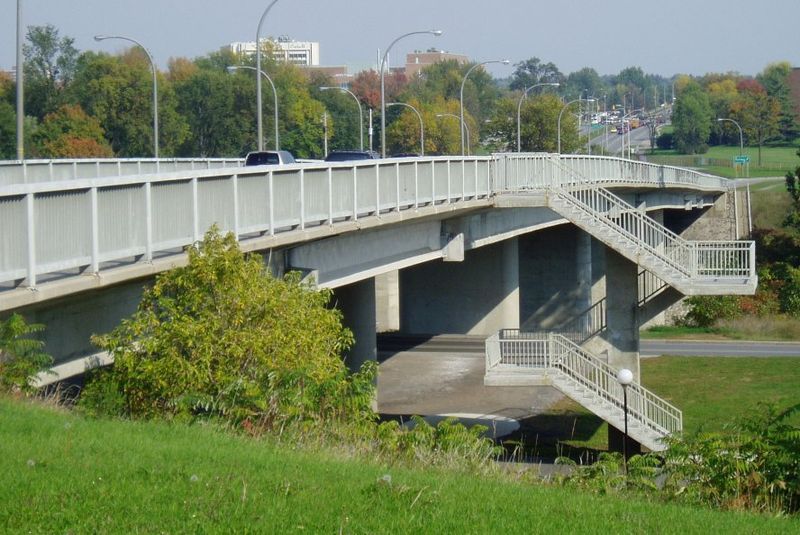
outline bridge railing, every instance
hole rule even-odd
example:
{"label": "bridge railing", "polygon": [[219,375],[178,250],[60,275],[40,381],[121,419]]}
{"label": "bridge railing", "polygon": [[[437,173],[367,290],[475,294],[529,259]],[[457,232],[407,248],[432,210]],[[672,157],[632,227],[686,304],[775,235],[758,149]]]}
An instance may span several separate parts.
{"label": "bridge railing", "polygon": [[0,161],[0,186],[15,184],[50,182],[69,180],[154,174],[159,173],[235,167],[243,165],[244,160],[240,158],[179,158],[163,159],[145,158],[137,159],[37,159],[18,161]]}
{"label": "bridge railing", "polygon": [[269,235],[392,211],[412,209],[425,205],[488,197],[491,193],[491,159],[487,157],[463,158],[440,157],[423,159],[412,158],[335,164],[298,164],[269,169],[263,167],[222,169],[115,178],[85,179],[6,186],[0,188],[0,283],[24,284],[33,288],[40,275],[58,272],[89,271],[93,273],[122,262],[150,261],[156,256],[176,252],[200,239],[207,228],[216,223],[222,231],[230,231],[242,238],[255,235]]}
{"label": "bridge railing", "polygon": [[727,190],[729,182],[725,179],[692,170],[606,156],[564,155],[545,153],[499,153],[493,155],[497,166],[495,185],[496,191],[516,191],[522,189],[535,189],[550,186],[570,186],[577,176],[583,183],[604,184],[612,184],[624,183],[661,186],[676,185],[686,185],[717,190]]}

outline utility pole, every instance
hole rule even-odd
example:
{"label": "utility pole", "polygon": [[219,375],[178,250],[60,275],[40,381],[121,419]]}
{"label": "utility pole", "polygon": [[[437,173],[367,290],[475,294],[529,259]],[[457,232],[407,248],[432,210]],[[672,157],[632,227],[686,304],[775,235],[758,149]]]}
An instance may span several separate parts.
{"label": "utility pole", "polygon": [[327,112],[323,112],[323,125],[324,153],[324,157],[327,157],[328,153],[328,129]]}
{"label": "utility pole", "polygon": [[22,0],[17,0],[17,28],[16,61],[16,146],[17,159],[21,161],[24,159],[24,101],[23,97],[24,91],[23,86],[24,70],[23,47]]}

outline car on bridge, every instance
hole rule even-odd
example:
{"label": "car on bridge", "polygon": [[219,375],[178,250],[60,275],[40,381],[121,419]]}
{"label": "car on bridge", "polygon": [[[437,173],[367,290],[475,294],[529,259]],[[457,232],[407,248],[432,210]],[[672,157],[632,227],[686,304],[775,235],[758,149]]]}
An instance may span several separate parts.
{"label": "car on bridge", "polygon": [[274,165],[292,164],[297,162],[290,152],[283,150],[279,150],[277,151],[256,151],[248,153],[245,159],[245,166]]}

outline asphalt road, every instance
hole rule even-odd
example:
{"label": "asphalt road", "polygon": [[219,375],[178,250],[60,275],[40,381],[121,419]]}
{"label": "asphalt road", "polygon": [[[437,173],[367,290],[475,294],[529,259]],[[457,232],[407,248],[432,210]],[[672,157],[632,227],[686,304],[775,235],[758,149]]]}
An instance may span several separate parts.
{"label": "asphalt road", "polygon": [[[689,356],[732,356],[773,357],[800,357],[800,342],[731,341],[656,340],[640,340],[640,352],[643,357],[650,357],[662,355]],[[378,342],[380,352],[414,351],[440,353],[483,354],[484,350],[483,337],[474,336],[445,335],[430,337],[418,336],[380,335]]]}

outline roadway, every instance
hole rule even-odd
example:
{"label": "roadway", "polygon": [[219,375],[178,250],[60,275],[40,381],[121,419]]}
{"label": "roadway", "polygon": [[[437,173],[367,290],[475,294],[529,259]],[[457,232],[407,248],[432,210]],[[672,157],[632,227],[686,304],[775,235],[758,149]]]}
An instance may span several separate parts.
{"label": "roadway", "polygon": [[[664,355],[683,356],[724,356],[728,357],[745,356],[764,358],[769,357],[800,357],[800,342],[742,341],[725,341],[719,340],[709,341],[687,340],[640,340],[640,353],[642,357],[652,357]],[[446,335],[426,336],[380,335],[378,341],[379,352],[386,354],[402,351],[411,352],[439,353],[484,354],[484,338],[479,336]]]}

